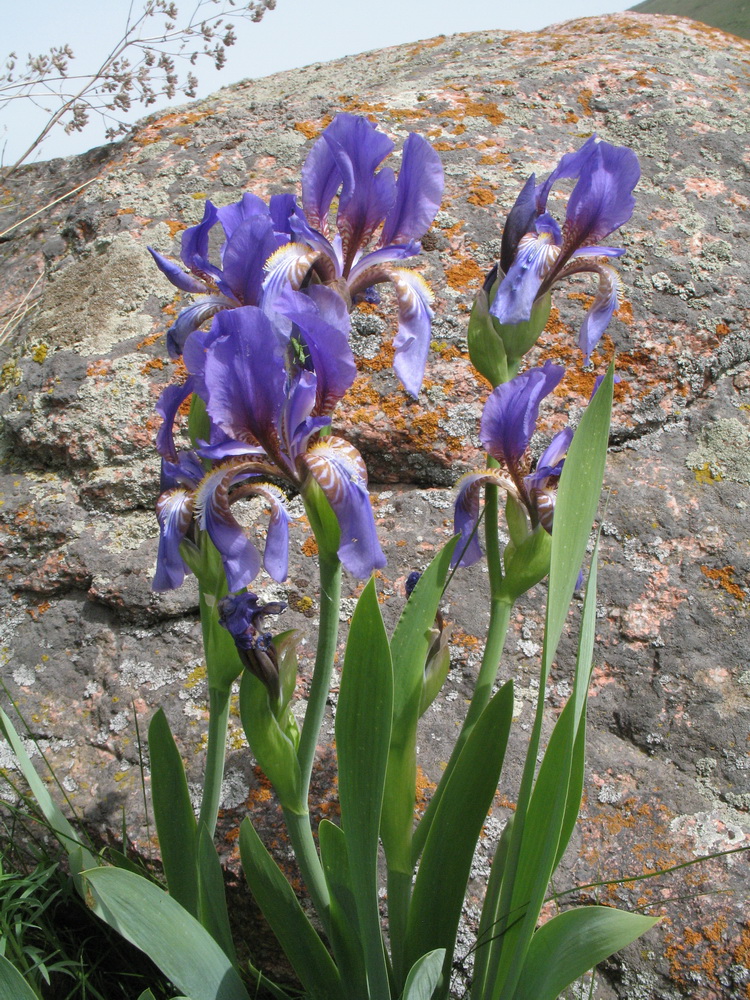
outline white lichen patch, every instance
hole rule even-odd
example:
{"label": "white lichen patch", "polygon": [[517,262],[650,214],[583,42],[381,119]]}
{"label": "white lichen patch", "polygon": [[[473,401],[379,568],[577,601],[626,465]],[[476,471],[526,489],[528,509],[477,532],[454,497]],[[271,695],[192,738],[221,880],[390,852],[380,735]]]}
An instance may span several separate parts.
{"label": "white lichen patch", "polygon": [[149,511],[136,511],[126,514],[120,514],[111,520],[109,528],[103,540],[103,546],[107,551],[118,552],[138,549],[147,540],[154,538],[156,529],[155,515]]}
{"label": "white lichen patch", "polygon": [[148,661],[138,661],[128,658],[121,663],[120,674],[120,680],[123,685],[129,688],[135,688],[147,685],[153,690],[158,690],[176,679],[176,673],[169,663],[160,663],[156,665]]}
{"label": "white lichen patch", "polygon": [[221,785],[221,803],[224,808],[232,809],[241,806],[248,798],[250,791],[249,786],[243,774],[239,770],[233,769],[229,769],[226,773]]}
{"label": "white lichen patch", "polygon": [[743,484],[750,484],[750,428],[736,417],[718,420],[706,426],[701,433],[701,440],[697,448],[689,453],[686,459],[687,466],[694,470],[708,469],[713,479],[724,479]]}

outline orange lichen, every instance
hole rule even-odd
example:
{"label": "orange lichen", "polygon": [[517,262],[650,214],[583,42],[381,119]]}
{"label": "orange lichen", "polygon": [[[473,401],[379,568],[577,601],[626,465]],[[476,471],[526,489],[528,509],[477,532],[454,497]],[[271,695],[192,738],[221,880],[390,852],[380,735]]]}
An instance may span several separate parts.
{"label": "orange lichen", "polygon": [[446,281],[451,288],[466,291],[472,282],[481,283],[484,278],[484,273],[477,263],[471,259],[467,258],[446,269]]}
{"label": "orange lichen", "polygon": [[146,375],[152,371],[157,370],[162,370],[165,366],[165,360],[157,356],[157,358],[153,358],[144,363],[141,369],[141,374]]}
{"label": "orange lichen", "polygon": [[452,637],[452,643],[467,651],[477,651],[481,646],[481,640],[477,637],[467,633],[462,628],[458,628],[454,630]]}
{"label": "orange lichen", "polygon": [[165,224],[168,228],[171,237],[174,237],[177,233],[186,229],[186,223],[179,220],[165,220]]}
{"label": "orange lichen", "polygon": [[703,575],[714,582],[732,596],[741,601],[745,600],[747,595],[744,589],[734,582],[732,578],[735,572],[735,567],[731,565],[726,566],[722,568],[716,568],[712,569],[704,565],[699,567]]}
{"label": "orange lichen", "polygon": [[310,557],[314,556],[318,554],[318,546],[317,542],[313,536],[309,536],[301,546],[301,550],[304,555]]}
{"label": "orange lichen", "polygon": [[310,121],[304,121],[302,122],[298,122],[294,124],[294,129],[302,133],[307,139],[311,139],[318,135],[320,130],[317,124]]}
{"label": "orange lichen", "polygon": [[421,767],[417,766],[416,785],[416,804],[418,813],[421,813],[426,808],[432,793],[436,787],[436,783],[430,780],[423,771]]}
{"label": "orange lichen", "polygon": [[593,92],[590,89],[586,88],[579,93],[577,100],[585,116],[592,116],[593,112],[590,103],[593,96]]}
{"label": "orange lichen", "polygon": [[26,613],[34,620],[46,612],[51,606],[51,602],[48,601],[44,601],[37,605],[26,609]]}
{"label": "orange lichen", "polygon": [[474,188],[467,197],[467,201],[471,204],[479,206],[486,206],[494,204],[496,200],[495,194],[491,190],[484,188]]}
{"label": "orange lichen", "polygon": [[104,377],[110,374],[112,365],[110,361],[105,359],[101,359],[88,364],[86,373],[88,377]]}
{"label": "orange lichen", "polygon": [[631,303],[628,301],[621,301],[615,314],[618,319],[627,326],[632,326],[633,322],[633,312]]}

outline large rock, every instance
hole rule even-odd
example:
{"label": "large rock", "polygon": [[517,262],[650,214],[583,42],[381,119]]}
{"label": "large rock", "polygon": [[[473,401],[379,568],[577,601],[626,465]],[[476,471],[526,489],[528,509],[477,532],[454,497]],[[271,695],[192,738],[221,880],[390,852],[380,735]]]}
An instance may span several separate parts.
{"label": "large rock", "polygon": [[[399,388],[389,367],[393,309],[357,313],[354,343],[361,370],[339,423],[367,457],[388,565],[379,583],[389,624],[401,610],[403,581],[451,532],[452,483],[481,460],[475,433],[487,386],[473,374],[466,352],[466,321],[471,299],[497,254],[503,218],[529,172],[544,173],[592,132],[637,150],[643,169],[635,215],[623,235],[626,300],[594,357],[596,371],[616,353],[619,374],[609,468],[589,757],[582,820],[556,889],[607,882],[573,895],[664,914],[662,925],[599,976],[595,997],[745,999],[750,988],[750,928],[745,907],[750,880],[744,854],[727,855],[644,882],[618,881],[750,844],[747,488],[750,478],[749,221],[747,43],[686,20],[621,14],[572,22],[533,35],[500,32],[444,37],[243,83],[141,123],[127,140],[80,157],[23,169],[2,190],[0,231],[86,181],[85,188],[3,235],[3,314],[9,319],[0,414],[4,455],[0,469],[4,678],[75,806],[94,830],[112,836],[126,804],[136,846],[147,853],[134,713],[143,732],[153,707],[164,704],[195,783],[200,777],[205,736],[205,685],[193,584],[166,596],[149,591],[157,547],[153,503],[158,491],[154,402],[173,373],[161,336],[180,303],[145,251],[147,244],[176,255],[181,228],[200,219],[204,197],[227,204],[246,188],[261,195],[298,190],[300,164],[312,140],[338,110],[369,114],[398,141],[413,129],[427,135],[443,157],[447,179],[445,202],[426,241],[421,268],[437,294],[434,340],[423,396],[414,404]],[[420,751],[426,786],[439,775],[476,665],[486,622],[485,575],[480,565],[453,578],[448,616],[455,623],[453,668],[445,696],[427,716]],[[477,859],[477,900],[493,838],[517,791],[520,755],[536,692],[544,592],[537,587],[515,614],[501,675],[517,680],[519,726],[498,809]],[[569,362],[571,371],[546,412],[543,438],[580,413],[595,375],[581,370],[574,336],[591,288],[584,280],[558,291],[552,322],[534,358]],[[305,527],[295,528],[289,585],[260,585],[263,594],[288,595],[287,621],[305,630],[299,693],[306,691],[315,636],[315,565]],[[269,830],[276,821],[234,717],[225,798],[227,830],[250,803]],[[547,696],[552,719],[569,692],[574,634],[564,641]],[[318,778],[326,809],[335,808],[328,750]],[[228,864],[236,862],[233,840],[222,844]]]}

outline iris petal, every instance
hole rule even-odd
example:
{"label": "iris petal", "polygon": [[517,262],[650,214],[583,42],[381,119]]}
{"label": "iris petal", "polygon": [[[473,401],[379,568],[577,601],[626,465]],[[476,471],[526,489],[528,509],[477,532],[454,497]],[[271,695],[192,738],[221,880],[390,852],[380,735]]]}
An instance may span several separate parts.
{"label": "iris petal", "polygon": [[584,355],[584,363],[588,363],[592,352],[598,343],[618,305],[619,299],[619,279],[616,271],[607,264],[591,265],[590,269],[599,274],[599,283],[597,293],[580,329],[578,340],[578,344]]}
{"label": "iris petal", "polygon": [[489,311],[502,324],[515,324],[524,322],[529,320],[537,294],[559,250],[548,231],[539,236],[528,234],[521,239],[513,262],[501,284]]}
{"label": "iris petal", "polygon": [[219,284],[220,290],[235,297],[242,305],[258,305],[262,286],[265,277],[264,266],[266,262],[279,248],[279,239],[274,231],[270,216],[266,210],[266,214],[256,214],[242,221],[234,230],[225,247],[223,257],[223,276]]}
{"label": "iris petal", "polygon": [[266,276],[263,287],[263,307],[267,310],[273,310],[277,299],[282,295],[285,288],[289,283],[294,288],[299,288],[313,263],[319,258],[321,252],[301,243],[290,243],[283,246],[268,259],[265,266]]}
{"label": "iris petal", "polygon": [[267,532],[263,560],[265,569],[273,579],[279,582],[286,580],[288,571],[289,537],[289,522],[291,518],[285,502],[284,495],[280,489],[270,484],[259,484],[253,489],[256,493],[265,497],[271,506],[271,515]]}
{"label": "iris petal", "polygon": [[167,332],[167,345],[169,356],[174,359],[182,355],[187,338],[204,323],[218,312],[236,305],[233,301],[223,296],[209,296],[182,310],[173,326]]}
{"label": "iris petal", "polygon": [[381,246],[419,239],[430,227],[440,206],[444,183],[444,172],[439,156],[427,140],[415,133],[411,133],[404,144],[401,167],[396,184],[396,202],[386,215],[380,241]]}
{"label": "iris petal", "polygon": [[229,488],[243,475],[242,466],[234,467],[230,465],[217,468],[203,479],[195,494],[195,515],[200,530],[207,531],[222,560],[229,591],[237,591],[249,585],[260,572],[260,555],[241,527],[231,514],[229,502]]}
{"label": "iris petal", "polygon": [[505,464],[510,469],[517,469],[520,458],[526,450],[533,435],[541,401],[556,387],[565,373],[565,369],[548,361],[543,367],[527,371],[496,387],[488,398],[485,405],[480,427],[480,439],[485,450],[497,460]]}
{"label": "iris petal", "polygon": [[339,523],[341,539],[338,554],[344,567],[359,578],[366,578],[376,569],[385,565],[386,560],[379,543],[367,487],[367,478],[365,465],[358,451],[345,440],[335,437],[328,437],[312,447],[303,459],[313,477],[321,488],[336,516]]}
{"label": "iris petal", "polygon": [[585,243],[596,243],[630,220],[635,204],[635,199],[632,192],[640,177],[640,168],[636,154],[626,147],[617,147],[605,142],[597,142],[593,153],[584,164],[578,181],[568,202],[565,226],[566,246],[577,247]]}
{"label": "iris petal", "polygon": [[538,213],[535,194],[536,190],[535,175],[531,174],[518,196],[506,220],[502,235],[500,265],[504,273],[508,272],[513,262],[521,238],[533,230]]}
{"label": "iris petal", "polygon": [[272,324],[259,307],[247,306],[221,312],[216,318],[212,330],[218,334],[205,358],[204,377],[207,394],[207,411],[212,421],[231,439],[253,445],[259,442],[274,459],[277,453],[276,431],[278,418],[285,398],[284,388],[285,376],[281,348]]}
{"label": "iris petal", "polygon": [[399,329],[394,341],[395,355],[393,364],[394,370],[407,392],[416,398],[421,388],[430,344],[432,312],[432,293],[425,281],[418,273],[401,269],[391,268],[390,272],[391,280],[395,288],[399,307]]}
{"label": "iris petal", "polygon": [[479,502],[482,487],[486,484],[498,485],[510,492],[516,493],[514,485],[497,470],[489,469],[480,472],[468,473],[461,477],[457,484],[459,489],[454,508],[454,534],[460,535],[452,560],[452,566],[468,567],[478,561],[483,554],[478,535],[477,527],[480,513]]}
{"label": "iris petal", "polygon": [[156,435],[156,448],[160,455],[172,461],[176,461],[176,451],[173,434],[173,430],[177,412],[182,403],[195,391],[195,380],[190,377],[182,384],[172,384],[166,387],[161,394],[155,408],[157,413],[162,417],[162,424]]}
{"label": "iris petal", "polygon": [[331,289],[320,285],[309,287],[305,294],[289,291],[276,301],[279,311],[295,324],[309,354],[316,378],[315,414],[319,415],[331,413],[337,402],[341,400],[356,378],[357,371],[348,337],[350,326],[349,314],[341,297]]}
{"label": "iris petal", "polygon": [[265,217],[270,219],[269,209],[263,199],[249,192],[245,192],[239,201],[217,209],[217,217],[225,232],[226,240],[230,241],[236,229],[244,222],[256,217]]}
{"label": "iris petal", "polygon": [[343,243],[344,275],[348,272],[357,250],[365,245],[378,225],[382,222],[394,204],[397,196],[395,177],[392,170],[386,167],[376,172],[377,167],[393,149],[393,142],[366,118],[340,113],[325,130],[322,137],[328,146],[340,174],[341,186],[337,216],[337,227]]}
{"label": "iris petal", "polygon": [[181,257],[184,264],[191,271],[198,274],[215,276],[220,273],[218,269],[209,263],[208,256],[209,235],[211,229],[218,220],[218,211],[210,200],[206,200],[203,218],[200,223],[185,230],[182,235],[181,246]]}
{"label": "iris petal", "polygon": [[328,215],[332,201],[342,181],[341,172],[331,149],[325,138],[325,132],[311,147],[301,170],[302,190],[302,202],[304,213],[310,225],[324,235],[328,234]]}
{"label": "iris petal", "polygon": [[179,550],[192,521],[193,507],[192,497],[189,492],[183,489],[174,489],[162,494],[157,502],[156,509],[160,532],[157,560],[157,566],[152,586],[153,591],[162,591],[179,588],[189,570],[182,558]]}
{"label": "iris petal", "polygon": [[183,291],[190,293],[203,293],[209,291],[206,283],[193,275],[185,272],[182,268],[173,261],[157,252],[152,247],[147,247],[157,266],[173,285]]}

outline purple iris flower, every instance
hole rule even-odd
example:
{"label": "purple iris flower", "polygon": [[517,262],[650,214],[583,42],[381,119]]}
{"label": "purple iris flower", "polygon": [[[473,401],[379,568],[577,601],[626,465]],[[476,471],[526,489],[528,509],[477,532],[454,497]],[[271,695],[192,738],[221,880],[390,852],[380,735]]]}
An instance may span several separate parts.
{"label": "purple iris flower", "polygon": [[370,503],[364,462],[355,448],[339,437],[319,435],[331,422],[330,412],[352,383],[357,371],[348,342],[348,315],[338,295],[330,289],[318,286],[303,293],[286,290],[272,315],[252,305],[217,313],[208,335],[195,334],[185,346],[185,359],[190,375],[184,386],[167,388],[158,407],[171,427],[160,431],[156,441],[164,448],[174,448],[171,424],[188,385],[204,399],[211,430],[209,441],[200,443],[199,456],[213,467],[195,483],[170,473],[180,463],[174,452],[163,455],[174,486],[160,497],[161,557],[156,576],[163,589],[181,583],[179,546],[195,528],[206,531],[220,554],[230,591],[239,591],[252,581],[260,570],[260,555],[230,510],[235,501],[249,495],[261,496],[272,507],[263,560],[267,572],[278,581],[287,575],[289,514],[284,493],[272,480],[281,479],[304,495],[316,482],[335,512],[340,528],[339,556],[346,569],[362,578],[386,563],[377,536]]}
{"label": "purple iris flower", "polygon": [[461,536],[456,549],[456,560],[460,566],[469,566],[481,558],[482,552],[477,535],[481,488],[488,483],[498,485],[523,505],[527,512],[533,529],[540,525],[551,533],[557,484],[561,474],[565,456],[573,436],[573,429],[566,428],[556,434],[540,458],[534,470],[529,472],[530,459],[527,453],[536,426],[540,403],[561,382],[565,369],[548,361],[543,367],[529,370],[494,389],[486,402],[480,426],[480,439],[485,449],[504,469],[495,468],[467,474],[460,480],[454,515],[455,533]]}
{"label": "purple iris flower", "polygon": [[260,603],[256,594],[246,591],[239,594],[226,596],[219,603],[218,608],[220,624],[232,635],[243,665],[262,681],[274,699],[278,701],[281,696],[281,688],[278,657],[271,633],[263,630],[264,616],[281,614],[288,606],[283,602]]}
{"label": "purple iris flower", "polygon": [[[260,302],[265,262],[290,238],[289,217],[296,206],[293,195],[273,195],[268,206],[256,195],[245,193],[240,201],[218,209],[207,199],[202,222],[183,231],[180,259],[188,271],[183,270],[178,264],[149,247],[150,252],[159,268],[174,285],[182,291],[192,293],[205,293],[206,297],[183,309],[166,336],[170,357],[181,356],[186,337],[221,310],[246,305],[256,305]],[[211,231],[218,221],[224,232],[225,240],[219,251],[221,268],[209,260],[209,240]]]}
{"label": "purple iris flower", "polygon": [[[636,154],[630,149],[614,146],[593,136],[578,150],[565,155],[546,180],[537,185],[533,174],[528,179],[508,217],[503,232],[500,263],[504,276],[489,312],[502,324],[512,325],[528,321],[534,305],[562,278],[579,272],[592,272],[599,276],[598,292],[581,328],[578,342],[587,362],[618,305],[619,280],[615,269],[596,258],[621,256],[625,250],[598,244],[630,219],[635,202],[632,192],[641,174]],[[568,202],[566,216],[562,229],[546,209],[549,192],[557,180],[575,177],[576,183]]]}
{"label": "purple iris flower", "polygon": [[[438,156],[426,140],[413,132],[405,141],[398,179],[389,167],[378,168],[395,146],[366,118],[339,113],[314,144],[302,168],[302,212],[298,207],[288,220],[296,241],[281,248],[268,264],[267,290],[273,291],[288,280],[297,289],[314,280],[337,289],[350,309],[360,301],[378,301],[374,286],[388,282],[395,288],[399,310],[399,329],[395,340],[394,370],[407,391],[416,397],[421,387],[430,339],[432,294],[420,275],[393,264],[420,253],[420,240],[433,221],[443,196],[443,170]],[[334,233],[330,221],[332,204],[338,193]]]}

